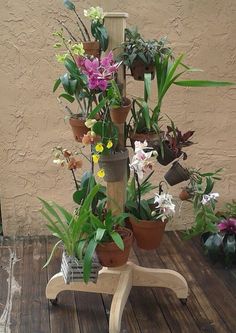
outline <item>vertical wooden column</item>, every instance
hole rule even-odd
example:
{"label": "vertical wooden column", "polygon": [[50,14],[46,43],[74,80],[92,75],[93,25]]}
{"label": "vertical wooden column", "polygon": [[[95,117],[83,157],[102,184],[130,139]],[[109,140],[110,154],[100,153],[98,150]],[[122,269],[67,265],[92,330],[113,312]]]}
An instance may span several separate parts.
{"label": "vertical wooden column", "polygon": [[[120,12],[109,12],[105,14],[105,25],[108,31],[109,35],[109,43],[108,52],[112,49],[115,57],[120,51],[120,46],[124,39],[124,31],[126,27],[126,20],[129,14]],[[118,182],[107,183],[107,189],[108,205],[112,210],[115,215],[123,211],[126,198],[126,194],[127,174],[125,174],[122,180]],[[119,69],[117,78],[118,82],[122,87],[122,93],[124,97],[126,94],[125,68],[122,64]],[[119,144],[121,148],[125,146],[124,137],[124,124],[119,124],[121,125],[117,125],[119,132]]]}

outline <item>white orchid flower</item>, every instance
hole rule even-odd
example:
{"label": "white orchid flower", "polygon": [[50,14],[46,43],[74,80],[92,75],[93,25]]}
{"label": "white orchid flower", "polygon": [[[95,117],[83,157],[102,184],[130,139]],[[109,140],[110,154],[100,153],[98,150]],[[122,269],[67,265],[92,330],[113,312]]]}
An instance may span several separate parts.
{"label": "white orchid flower", "polygon": [[135,141],[134,145],[135,143],[135,153],[139,153],[137,152],[142,151],[145,149],[153,149],[152,147],[148,147],[148,144],[146,140],[144,142],[136,141]]}
{"label": "white orchid flower", "polygon": [[152,154],[152,152],[147,152],[147,153],[140,149],[139,149],[137,153],[134,155],[130,164],[130,169],[136,172],[138,176],[139,179],[142,180],[145,172],[146,172],[151,169],[152,169],[152,163],[148,160],[151,158]]}
{"label": "white orchid flower", "polygon": [[203,195],[203,197],[201,202],[204,206],[205,205],[209,202],[213,200],[214,201],[219,197],[219,193],[209,193],[211,194],[206,195],[208,194]]}
{"label": "white orchid flower", "polygon": [[157,207],[155,208],[158,208],[161,214],[160,215],[162,221],[164,222],[167,218],[172,218],[175,213],[175,205],[172,200],[173,199],[172,195],[171,195],[167,193],[163,193],[161,194],[155,194],[155,196],[154,203],[158,203]]}

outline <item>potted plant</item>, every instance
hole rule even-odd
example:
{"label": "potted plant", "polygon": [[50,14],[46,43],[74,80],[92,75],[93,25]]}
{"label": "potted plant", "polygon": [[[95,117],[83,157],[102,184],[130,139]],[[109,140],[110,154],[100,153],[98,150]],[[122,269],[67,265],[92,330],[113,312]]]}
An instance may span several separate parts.
{"label": "potted plant", "polygon": [[157,157],[157,161],[161,164],[165,166],[167,165],[177,158],[179,158],[182,154],[183,160],[187,160],[187,156],[186,152],[183,152],[182,149],[183,147],[187,147],[193,144],[193,142],[189,140],[195,132],[190,130],[184,133],[182,133],[174,124],[172,120],[171,122],[171,126],[167,126],[167,130],[162,136],[160,145],[157,148],[158,155]]}
{"label": "potted plant", "polygon": [[131,73],[135,80],[144,80],[144,73],[151,73],[151,79],[154,79],[155,73],[154,65],[155,61],[155,57],[157,54],[161,56],[167,54],[171,54],[171,49],[166,46],[166,39],[162,38],[159,40],[154,39],[150,40],[145,40],[140,34],[136,28],[125,28],[125,41],[122,46],[122,51],[119,55],[118,58],[122,60],[127,67],[131,70]]}
{"label": "potted plant", "polygon": [[198,235],[201,235],[208,232],[213,232],[213,233],[217,231],[217,226],[216,224],[220,219],[216,211],[215,212],[217,199],[220,194],[212,192],[216,181],[220,179],[219,175],[222,170],[223,169],[219,169],[214,172],[201,173],[197,170],[191,170],[191,176],[193,180],[191,185],[193,194],[192,198],[188,200],[193,203],[194,219],[194,224],[191,228],[184,232],[184,238],[188,239]]}
{"label": "potted plant", "polygon": [[64,253],[62,259],[61,271],[62,271],[65,282],[68,283],[79,280],[83,280],[87,283],[90,277],[93,282],[96,282],[97,278],[98,272],[101,267],[96,257],[91,257],[89,270],[91,271],[93,265],[93,275],[86,276],[86,270],[84,270],[84,264],[83,259],[78,254],[80,241],[83,241],[85,229],[91,214],[92,214],[89,209],[92,201],[99,189],[99,184],[93,188],[93,189],[87,196],[84,201],[79,210],[79,214],[76,213],[72,214],[63,207],[53,202],[51,203],[39,198],[43,205],[41,212],[48,222],[48,228],[55,237],[59,239],[57,243],[55,244],[49,257],[44,267],[46,267],[50,262],[56,249],[60,244],[63,245]]}
{"label": "potted plant", "polygon": [[[63,97],[67,102],[73,103],[75,100],[78,104],[78,108],[77,112],[73,112],[67,104],[65,109],[69,114],[69,120],[76,141],[81,142],[85,134],[87,136],[88,128],[85,123],[88,117],[95,115],[99,118],[99,113],[106,104],[106,99],[103,94],[109,83],[113,78],[119,67],[119,63],[114,63],[112,52],[100,59],[89,59],[84,55],[84,51],[82,45],[72,45],[64,39],[62,32],[57,32],[67,49],[67,54],[57,55],[57,59],[65,65],[67,72],[56,80],[53,90],[55,92],[61,84],[64,90],[64,92],[59,95],[60,101]],[[94,137],[90,135],[91,141],[94,142]]]}
{"label": "potted plant", "polygon": [[[135,142],[136,152],[131,162],[130,167],[134,174],[129,183],[128,188],[128,198],[126,204],[126,209],[132,216],[129,220],[132,226],[132,229],[138,246],[143,249],[150,250],[156,249],[160,245],[167,221],[170,220],[173,215],[175,210],[175,206],[172,201],[172,196],[167,193],[163,193],[162,186],[154,186],[149,182],[152,172],[143,182],[142,180],[145,172],[147,172],[152,166],[150,159],[152,155],[152,151],[146,152],[143,149],[147,150],[147,143]],[[143,196],[157,187],[159,188],[159,192],[155,196],[148,199],[144,199]]]}
{"label": "potted plant", "polygon": [[166,53],[161,55],[157,54],[155,57],[155,71],[157,75],[157,98],[154,107],[150,107],[149,103],[151,90],[151,74],[144,74],[144,98],[136,98],[131,109],[132,115],[128,128],[129,137],[134,141],[140,139],[135,135],[145,135],[144,140],[148,140],[148,134],[159,134],[159,143],[158,140],[158,136],[156,135],[157,139],[157,144],[159,145],[162,134],[160,129],[161,109],[164,97],[173,84],[185,87],[216,87],[221,86],[234,85],[234,83],[228,82],[211,81],[201,80],[180,80],[180,77],[189,72],[202,71],[185,65],[183,62],[184,55],[181,55],[177,58],[175,60],[171,54]]}
{"label": "potted plant", "polygon": [[120,124],[125,123],[126,120],[129,112],[131,108],[131,100],[126,97],[122,97],[118,86],[115,80],[111,80],[111,85],[107,92],[107,96],[109,104],[110,112],[110,117],[114,124]]}
{"label": "potted plant", "polygon": [[177,161],[175,161],[172,165],[170,169],[168,170],[164,176],[165,179],[170,186],[173,186],[179,183],[190,179],[190,174],[187,168],[185,168]]}
{"label": "potted plant", "polygon": [[106,51],[108,44],[109,39],[107,31],[104,25],[104,15],[102,7],[91,7],[84,11],[84,16],[88,18],[91,22],[91,33],[95,40],[96,41],[92,41],[91,36],[87,28],[80,15],[77,11],[75,6],[73,2],[68,0],[64,0],[64,4],[67,9],[71,11],[75,14],[76,22],[76,26],[79,31],[79,36],[71,32],[66,25],[62,22],[58,21],[67,32],[71,40],[76,43],[81,42],[83,43],[83,46],[87,55],[92,56],[99,58],[101,51]]}

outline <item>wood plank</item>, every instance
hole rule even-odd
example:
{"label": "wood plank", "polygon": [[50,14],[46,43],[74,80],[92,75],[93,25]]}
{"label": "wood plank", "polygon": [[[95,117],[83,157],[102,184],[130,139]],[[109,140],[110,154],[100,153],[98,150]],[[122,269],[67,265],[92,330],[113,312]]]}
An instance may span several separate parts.
{"label": "wood plank", "polygon": [[0,332],[7,332],[10,328],[10,310],[11,306],[10,301],[10,294],[11,292],[9,284],[9,274],[11,270],[11,247],[9,243],[8,245],[6,241],[5,243],[3,239],[1,236],[0,243],[1,241],[0,248],[0,259],[1,257],[0,266],[0,279],[1,283],[0,294]]}
{"label": "wood plank", "polygon": [[[166,247],[168,248],[168,253],[172,260],[181,271],[181,269],[189,284],[190,289],[195,296],[198,302],[188,302],[188,306],[196,322],[199,326],[199,328],[208,332],[227,333],[231,332],[230,328],[220,316],[214,305],[214,301],[210,295],[205,291],[212,282],[214,285],[214,293],[218,301],[222,301],[216,291],[221,286],[215,285],[214,281],[209,280],[205,275],[206,271],[204,267],[201,265],[199,253],[192,249],[190,243],[182,241],[176,233],[167,233],[165,240]],[[197,306],[201,304],[201,309]],[[191,295],[188,299],[191,300]]]}
{"label": "wood plank", "polygon": [[104,333],[108,332],[108,322],[102,298],[100,294],[89,293],[81,292],[75,292],[75,300],[81,333]]}
{"label": "wood plank", "polygon": [[48,307],[48,302],[45,296],[45,289],[47,281],[47,274],[46,270],[41,270],[46,260],[46,247],[45,238],[26,238],[24,242],[24,250],[23,269],[24,273],[22,288],[21,316],[20,333],[30,333],[34,332],[41,333],[50,332],[49,314]]}
{"label": "wood plank", "polygon": [[[54,305],[50,304],[49,309],[50,317],[51,333],[66,333],[64,332],[73,333],[81,333],[80,329],[77,315],[75,299],[74,292],[66,291],[59,294],[58,299],[58,304]],[[54,274],[60,272],[61,258],[62,251],[58,250],[55,254],[52,260],[47,269],[48,275],[49,280]],[[52,248],[56,241],[52,238],[47,238],[47,257],[50,255]]]}
{"label": "wood plank", "polygon": [[207,266],[212,269],[230,291],[231,294],[235,297],[236,297],[236,270],[235,266],[228,268],[230,269],[224,268],[223,264],[219,262],[219,263],[214,264],[203,254],[203,250],[201,245],[200,240],[197,236],[196,238],[189,241],[193,247],[194,247],[199,251],[199,255],[201,256],[205,266]]}
{"label": "wood plank", "polygon": [[13,299],[11,312],[10,321],[11,322],[10,327],[11,333],[17,333],[20,331],[21,311],[22,284],[24,276],[23,267],[23,240],[24,239],[20,238],[14,240],[14,245],[12,246],[13,254],[14,252],[15,262],[13,272],[13,282],[12,286],[13,292]]}
{"label": "wood plank", "polygon": [[[168,324],[170,330],[176,333],[196,333],[201,332],[193,320],[192,316],[190,312],[187,307],[183,306],[180,302],[176,297],[173,292],[167,289],[163,288],[151,288],[159,305],[163,316]],[[139,249],[135,245],[135,252],[137,255],[142,266],[154,268],[165,268],[163,263],[160,258],[155,251],[147,251]]]}

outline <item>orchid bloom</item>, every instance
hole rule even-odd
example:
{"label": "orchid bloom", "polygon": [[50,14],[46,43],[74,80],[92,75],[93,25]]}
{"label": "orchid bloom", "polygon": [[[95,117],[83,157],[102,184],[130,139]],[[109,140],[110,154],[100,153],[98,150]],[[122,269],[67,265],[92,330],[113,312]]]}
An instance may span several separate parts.
{"label": "orchid bloom", "polygon": [[172,201],[173,196],[167,193],[163,193],[161,194],[155,194],[155,196],[154,203],[158,203],[157,207],[155,208],[158,208],[161,214],[160,215],[162,222],[163,222],[168,218],[174,217],[173,216],[175,212],[175,205]]}
{"label": "orchid bloom", "polygon": [[153,153],[152,151],[148,152],[144,152],[143,148],[147,148],[147,142],[142,143],[138,141],[135,141],[135,155],[134,155],[130,164],[130,169],[134,171],[138,176],[139,180],[142,180],[145,172],[152,169],[152,163],[149,161]]}
{"label": "orchid bloom", "polygon": [[98,58],[90,59],[85,59],[79,56],[76,60],[77,65],[82,72],[88,77],[88,85],[90,90],[99,89],[103,91],[107,90],[108,80],[109,82],[112,78],[113,80],[114,75],[117,71],[121,63],[115,63],[112,51],[110,51],[108,55],[104,57],[100,60]]}
{"label": "orchid bloom", "polygon": [[229,218],[226,220],[222,220],[217,226],[220,232],[221,231],[231,233],[232,233],[236,234],[236,218],[235,218],[231,217],[233,218]]}
{"label": "orchid bloom", "polygon": [[203,197],[201,202],[204,206],[205,205],[209,202],[217,200],[215,199],[219,197],[219,193],[209,193],[211,194],[206,195],[208,194],[203,195]]}

